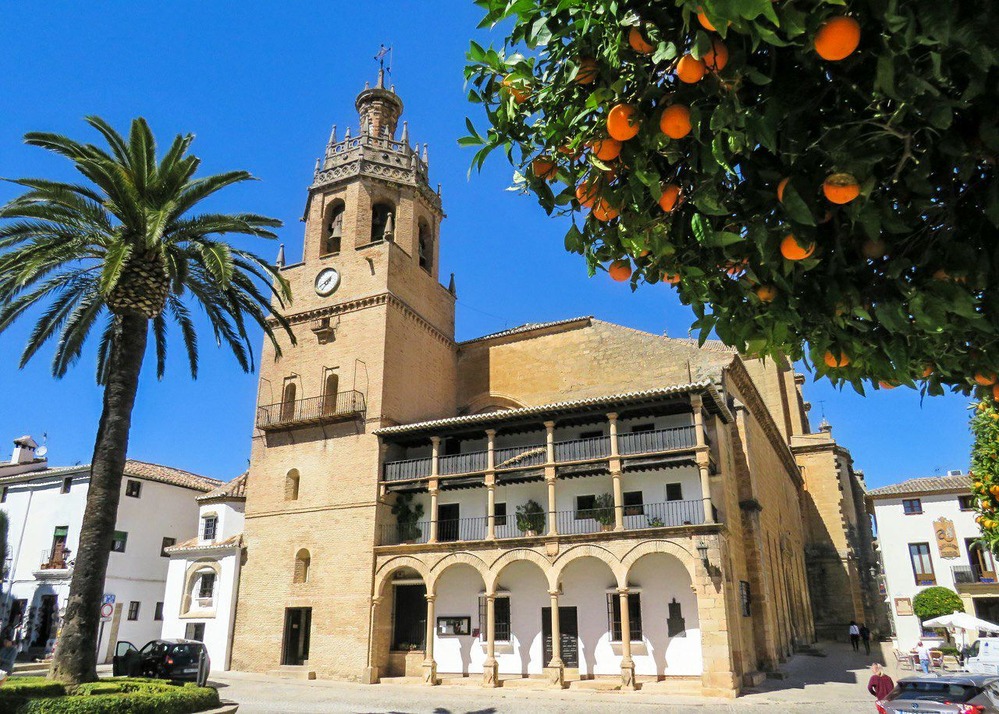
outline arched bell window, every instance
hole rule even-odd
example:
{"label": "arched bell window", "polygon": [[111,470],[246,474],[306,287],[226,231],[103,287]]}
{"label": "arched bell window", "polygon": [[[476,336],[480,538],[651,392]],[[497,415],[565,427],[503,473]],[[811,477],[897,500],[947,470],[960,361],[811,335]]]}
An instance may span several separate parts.
{"label": "arched bell window", "polygon": [[420,219],[418,228],[418,247],[419,263],[420,267],[428,271],[432,271],[434,249],[432,232],[429,226],[425,220]]}
{"label": "arched bell window", "polygon": [[395,208],[391,203],[385,202],[378,202],[373,205],[372,210],[372,223],[371,242],[373,243],[392,240],[394,232],[394,214]]}
{"label": "arched bell window", "polygon": [[323,224],[321,255],[325,256],[340,253],[343,231],[343,222],[345,206],[342,201],[336,200],[328,206]]}
{"label": "arched bell window", "polygon": [[297,469],[293,468],[286,474],[285,491],[285,501],[291,501],[299,499],[300,479],[300,475]]}
{"label": "arched bell window", "polygon": [[331,371],[326,374],[324,381],[323,401],[322,402],[324,416],[334,415],[337,411],[338,376],[336,372]]}
{"label": "arched bell window", "polygon": [[297,388],[295,382],[288,382],[285,386],[282,399],[280,419],[283,421],[290,421],[294,419],[295,413],[296,396]]}
{"label": "arched bell window", "polygon": [[304,583],[308,582],[311,563],[310,552],[306,549],[300,549],[297,553],[295,559],[293,578],[293,583]]}

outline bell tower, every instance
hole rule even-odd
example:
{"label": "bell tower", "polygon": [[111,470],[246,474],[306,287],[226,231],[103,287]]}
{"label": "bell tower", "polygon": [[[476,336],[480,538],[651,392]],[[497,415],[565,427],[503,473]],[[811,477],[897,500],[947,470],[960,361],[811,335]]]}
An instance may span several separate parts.
{"label": "bell tower", "polygon": [[300,263],[285,264],[283,247],[277,260],[282,275],[291,284],[293,303],[284,311],[296,334],[297,346],[283,341],[280,359],[266,341],[263,349],[247,491],[245,533],[247,561],[241,572],[232,667],[261,672],[284,666],[304,667],[322,677],[361,678],[367,663],[368,631],[355,625],[366,620],[369,606],[379,485],[379,443],[373,431],[382,426],[455,415],[457,375],[453,291],[439,283],[439,230],[443,214],[439,189],[430,189],[427,146],[411,145],[401,99],[380,73],[375,87],[366,86],[354,101],[359,120],[339,137],[335,126],[314,170],[304,212],[304,246]]}

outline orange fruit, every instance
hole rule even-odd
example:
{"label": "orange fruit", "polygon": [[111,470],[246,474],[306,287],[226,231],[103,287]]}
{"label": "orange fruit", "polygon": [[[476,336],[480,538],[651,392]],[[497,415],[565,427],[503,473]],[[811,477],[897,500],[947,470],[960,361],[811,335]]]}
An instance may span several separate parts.
{"label": "orange fruit", "polygon": [[662,279],[664,283],[675,286],[681,282],[681,276],[677,273],[665,273]]}
{"label": "orange fruit", "polygon": [[574,159],[579,157],[582,151],[578,148],[575,149],[568,145],[564,145],[558,148],[559,153],[560,153]]}
{"label": "orange fruit", "polygon": [[655,47],[647,41],[641,30],[637,27],[632,27],[628,35],[628,42],[633,50],[641,54],[650,54],[654,52]]}
{"label": "orange fruit", "polygon": [[995,373],[989,372],[977,372],[974,376],[974,381],[981,386],[991,386],[996,384],[997,378]]}
{"label": "orange fruit", "polygon": [[612,262],[608,269],[610,276],[616,281],[626,281],[631,277],[632,271],[630,262],[626,259],[620,259]]}
{"label": "orange fruit", "polygon": [[617,104],[608,113],[606,122],[608,134],[614,139],[620,141],[626,141],[637,135],[640,126],[639,119],[635,116],[636,110],[633,105],[625,104]]}
{"label": "orange fruit", "polygon": [[844,173],[835,173],[827,177],[823,184],[823,192],[825,196],[830,202],[840,205],[848,203],[857,198],[860,194],[860,187],[855,177],[850,174]]}
{"label": "orange fruit", "polygon": [[726,66],[729,59],[729,53],[727,48],[721,40],[712,38],[712,48],[703,55],[702,59],[707,69],[716,72],[722,71]]}
{"label": "orange fruit", "polygon": [[662,190],[662,194],[659,200],[659,205],[663,211],[668,212],[673,211],[680,201],[680,186],[671,183],[663,185]]}
{"label": "orange fruit", "polygon": [[696,14],[698,21],[703,28],[711,32],[715,32],[716,30],[715,26],[709,21],[702,8],[698,6]]}
{"label": "orange fruit", "polygon": [[587,85],[593,83],[597,78],[599,70],[599,66],[595,59],[584,57],[579,60],[579,68],[573,81],[578,84]]}
{"label": "orange fruit", "polygon": [[811,256],[814,252],[816,247],[814,242],[806,244],[808,246],[802,246],[792,234],[788,234],[782,241],[780,245],[780,250],[783,257],[788,260],[793,261],[798,261],[803,260]]}
{"label": "orange fruit", "polygon": [[838,16],[830,19],[821,26],[816,34],[814,42],[816,52],[824,59],[831,61],[838,61],[846,58],[857,49],[860,39],[860,25],[853,17]]}
{"label": "orange fruit", "polygon": [[777,296],[778,292],[776,287],[772,285],[760,285],[755,290],[757,297],[764,303],[771,303]]}
{"label": "orange fruit", "polygon": [[611,205],[605,198],[599,198],[594,204],[592,208],[592,213],[593,217],[600,221],[604,222],[609,221],[615,218],[619,215],[619,210]]}
{"label": "orange fruit", "polygon": [[832,351],[827,351],[824,356],[824,361],[827,366],[831,368],[839,368],[848,366],[850,363],[850,358],[845,353],[841,352],[835,355]]}
{"label": "orange fruit", "polygon": [[890,390],[896,388],[898,385],[885,381],[879,381],[879,387],[885,390]]}
{"label": "orange fruit", "polygon": [[592,141],[591,146],[594,156],[603,161],[610,161],[618,157],[620,154],[622,146],[621,141],[611,138]]}
{"label": "orange fruit", "polygon": [[538,177],[547,180],[551,180],[555,178],[557,174],[557,165],[550,156],[542,154],[532,160],[531,166],[532,172]]}
{"label": "orange fruit", "polygon": [[675,71],[676,75],[682,82],[690,84],[697,83],[704,77],[706,70],[704,61],[694,58],[691,54],[686,54],[678,61]]}
{"label": "orange fruit", "polygon": [[931,376],[935,371],[933,366],[927,365],[924,369],[922,373],[922,378],[927,378]]}
{"label": "orange fruit", "polygon": [[887,248],[886,244],[879,240],[868,239],[862,244],[861,251],[862,255],[866,258],[874,260],[885,257],[887,254]]}
{"label": "orange fruit", "polygon": [[517,85],[508,77],[501,82],[501,84],[514,99],[517,104],[520,104],[524,102],[529,98],[530,94],[526,87]]}
{"label": "orange fruit", "polygon": [[789,182],[789,178],[785,176],[778,184],[776,193],[780,202],[782,202],[785,188]]}
{"label": "orange fruit", "polygon": [[596,179],[592,178],[585,179],[577,186],[575,194],[577,199],[582,206],[588,208],[592,208],[599,195]]}
{"label": "orange fruit", "polygon": [[692,127],[689,108],[683,105],[674,104],[665,108],[662,113],[660,119],[660,129],[664,134],[673,139],[679,139],[688,135],[691,131]]}
{"label": "orange fruit", "polygon": [[993,386],[992,392],[993,396],[993,399],[999,401],[999,384]]}

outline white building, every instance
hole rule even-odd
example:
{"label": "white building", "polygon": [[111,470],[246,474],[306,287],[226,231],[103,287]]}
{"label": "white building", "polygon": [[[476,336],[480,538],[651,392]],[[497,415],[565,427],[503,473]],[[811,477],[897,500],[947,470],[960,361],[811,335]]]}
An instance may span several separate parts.
{"label": "white building", "polygon": [[[89,465],[50,467],[47,460],[36,453],[37,444],[28,436],[17,439],[10,464],[0,464],[0,509],[9,515],[9,565],[0,596],[0,622],[5,632],[12,634],[28,657],[43,657],[52,653],[67,599],[89,486]],[[169,557],[165,550],[197,527],[198,509],[194,497],[218,487],[221,482],[177,469],[129,459],[126,464],[114,538],[104,590],[106,600],[114,599],[110,617],[101,625],[98,662],[110,661],[116,640],[128,640],[139,646],[159,636],[163,614],[163,595]]]}
{"label": "white building", "polygon": [[213,670],[228,670],[238,584],[244,549],[242,537],[247,473],[239,477],[206,494],[196,497],[200,510],[196,536],[167,549],[170,559],[165,591],[162,637],[196,639],[204,642],[208,648]]}
{"label": "white building", "polygon": [[958,470],[943,477],[918,478],[868,491],[867,500],[876,522],[887,599],[899,648],[908,649],[920,639],[939,642],[939,633],[923,630],[918,617],[912,612],[912,601],[917,593],[929,586],[941,586],[954,590],[964,601],[966,611],[988,621],[999,622],[999,581],[993,556],[978,543],[981,533],[975,518],[970,478]]}

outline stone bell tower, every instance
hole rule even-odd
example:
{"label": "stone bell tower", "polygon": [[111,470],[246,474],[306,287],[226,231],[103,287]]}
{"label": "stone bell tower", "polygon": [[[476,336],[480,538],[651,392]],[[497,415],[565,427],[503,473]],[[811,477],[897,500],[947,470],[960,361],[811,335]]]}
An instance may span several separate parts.
{"label": "stone bell tower", "polygon": [[303,218],[305,225],[302,262],[285,265],[282,249],[277,263],[292,289],[294,303],[284,310],[298,339],[295,347],[282,337],[282,354],[277,360],[269,342],[263,348],[247,493],[245,539],[247,558],[241,574],[231,667],[255,672],[290,667],[322,677],[361,679],[367,663],[369,611],[378,490],[379,446],[373,430],[391,424],[454,415],[456,407],[456,349],[454,339],[454,293],[439,283],[439,228],[443,215],[439,190],[430,189],[427,146],[411,145],[406,122],[399,126],[404,104],[379,71],[376,87],[365,87],[354,102],[360,123],[338,138],[335,126],[313,173]]}

